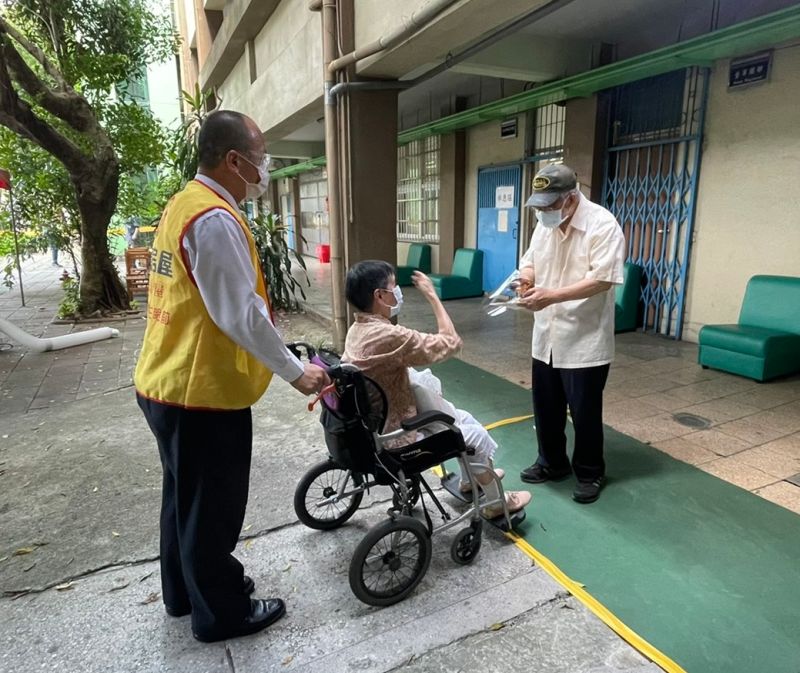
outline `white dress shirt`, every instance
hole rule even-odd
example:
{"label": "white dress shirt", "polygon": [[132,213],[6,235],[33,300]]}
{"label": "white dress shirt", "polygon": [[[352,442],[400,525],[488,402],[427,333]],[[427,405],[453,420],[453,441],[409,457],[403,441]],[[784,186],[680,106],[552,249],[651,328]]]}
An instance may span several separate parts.
{"label": "white dress shirt", "polygon": [[[625,240],[621,228],[612,213],[579,194],[579,204],[564,234],[560,228],[549,229],[541,225],[535,227],[529,247],[521,259],[520,269],[533,268],[536,288],[559,289],[589,279],[619,284],[623,283],[623,267],[625,256]],[[552,367],[566,369],[598,366],[610,363],[614,356],[615,293],[613,288],[590,297],[553,304],[535,312],[532,340],[532,357],[548,364],[552,355]]]}
{"label": "white dress shirt", "polygon": [[[304,373],[304,366],[285,346],[281,335],[272,322],[265,302],[256,292],[256,272],[252,263],[248,243],[239,223],[226,210],[219,208],[207,212],[197,218],[184,235],[182,245],[188,257],[193,277],[211,319],[228,337],[255,357],[281,378],[291,383]],[[227,201],[234,209],[238,210],[235,198],[218,183],[207,176],[198,174],[195,179],[210,187]]]}

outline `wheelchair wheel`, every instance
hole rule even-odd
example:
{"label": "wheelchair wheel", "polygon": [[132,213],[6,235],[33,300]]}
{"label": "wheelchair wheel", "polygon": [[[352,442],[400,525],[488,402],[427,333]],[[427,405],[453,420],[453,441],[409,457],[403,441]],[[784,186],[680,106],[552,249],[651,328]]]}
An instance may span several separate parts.
{"label": "wheelchair wheel", "polygon": [[400,516],[395,519],[389,519],[373,527],[357,546],[351,561],[349,573],[350,586],[356,597],[366,604],[379,607],[391,605],[402,600],[416,587],[427,571],[432,555],[432,544],[426,528],[419,520],[406,516]]}
{"label": "wheelchair wheel", "polygon": [[[300,480],[295,490],[294,499],[294,509],[299,520],[308,527],[319,530],[329,530],[339,527],[351,517],[359,507],[364,494],[362,489],[363,477],[360,473],[352,473],[347,478],[347,471],[329,458],[313,466]],[[318,504],[334,496],[340,489],[346,478],[345,492],[354,492],[338,501],[321,505]]]}
{"label": "wheelchair wheel", "polygon": [[420,488],[419,477],[407,480],[407,486],[409,490],[409,501],[406,508],[402,507],[401,497],[399,493],[399,489],[395,490],[393,497],[393,509],[404,514],[409,514],[419,500],[420,496]]}
{"label": "wheelchair wheel", "polygon": [[455,563],[462,565],[468,565],[475,559],[481,547],[482,531],[482,522],[478,521],[463,529],[458,532],[451,545],[451,557]]}

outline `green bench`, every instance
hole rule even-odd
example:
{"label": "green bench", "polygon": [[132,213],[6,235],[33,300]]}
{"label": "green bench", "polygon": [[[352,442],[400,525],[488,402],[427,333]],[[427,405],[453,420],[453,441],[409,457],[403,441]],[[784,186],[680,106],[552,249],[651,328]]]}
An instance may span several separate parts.
{"label": "green bench", "polygon": [[431,274],[430,277],[437,294],[441,300],[483,296],[482,282],[483,276],[483,251],[475,249],[466,249],[462,248],[456,250],[453,263],[452,274]]}
{"label": "green bench", "polygon": [[625,263],[623,271],[623,284],[615,286],[615,332],[634,331],[637,327],[639,301],[641,290],[642,267],[632,263]]}
{"label": "green bench", "polygon": [[762,381],[800,371],[800,277],[757,275],[749,280],[741,308],[738,323],[725,325],[706,325],[699,331],[699,362],[703,367],[721,370]]}
{"label": "green bench", "polygon": [[400,286],[407,286],[412,285],[412,275],[414,271],[418,270],[429,275],[431,271],[431,249],[430,245],[417,243],[413,243],[409,246],[406,265],[397,266],[395,272],[396,284]]}

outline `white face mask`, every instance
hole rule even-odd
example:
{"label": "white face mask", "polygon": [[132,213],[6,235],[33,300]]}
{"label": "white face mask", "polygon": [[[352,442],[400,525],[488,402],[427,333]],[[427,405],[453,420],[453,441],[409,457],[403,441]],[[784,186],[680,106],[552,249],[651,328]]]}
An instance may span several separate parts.
{"label": "white face mask", "polygon": [[271,159],[269,155],[265,155],[261,163],[257,165],[252,162],[241,154],[238,155],[257,170],[259,175],[259,182],[255,183],[248,182],[244,177],[239,174],[239,176],[245,183],[246,188],[245,199],[259,199],[267,190],[270,178],[268,167]]}
{"label": "white face mask", "polygon": [[562,209],[557,210],[546,211],[536,210],[536,216],[538,223],[547,228],[552,229],[559,227],[566,218],[562,218]]}
{"label": "white face mask", "polygon": [[399,286],[395,286],[391,291],[397,303],[393,306],[390,306],[383,301],[384,305],[388,306],[390,313],[389,312],[390,318],[397,316],[400,312],[404,301],[402,291]]}
{"label": "white face mask", "polygon": [[557,210],[550,210],[546,211],[540,210],[536,210],[536,217],[539,224],[549,229],[554,229],[560,226],[570,215],[564,215],[564,205],[562,208]]}

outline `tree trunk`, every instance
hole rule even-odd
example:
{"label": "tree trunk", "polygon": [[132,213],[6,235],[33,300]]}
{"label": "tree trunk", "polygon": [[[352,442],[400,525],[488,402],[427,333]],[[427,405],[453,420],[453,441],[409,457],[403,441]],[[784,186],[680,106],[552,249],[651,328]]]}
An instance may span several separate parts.
{"label": "tree trunk", "polygon": [[116,159],[105,157],[105,161],[97,159],[81,176],[72,176],[81,215],[82,246],[81,253],[83,270],[80,283],[81,313],[85,315],[125,310],[130,308],[127,292],[119,277],[108,247],[107,230],[117,202],[119,171]]}

